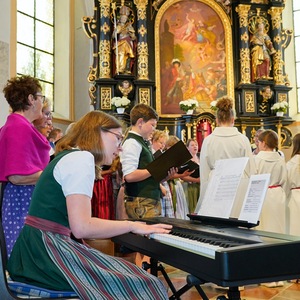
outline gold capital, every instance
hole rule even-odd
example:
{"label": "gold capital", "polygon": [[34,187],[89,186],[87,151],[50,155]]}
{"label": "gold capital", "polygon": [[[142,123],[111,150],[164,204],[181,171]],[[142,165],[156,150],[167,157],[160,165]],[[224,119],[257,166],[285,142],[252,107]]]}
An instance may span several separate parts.
{"label": "gold capital", "polygon": [[277,7],[273,7],[268,10],[268,14],[272,15],[271,16],[272,24],[272,28],[274,29],[278,29],[278,31],[281,27],[282,20],[281,16],[283,9],[284,8]]}
{"label": "gold capital", "polygon": [[239,19],[240,27],[247,27],[248,23],[248,13],[250,9],[251,6],[249,5],[243,5],[241,4],[236,7],[236,11],[239,15]]}

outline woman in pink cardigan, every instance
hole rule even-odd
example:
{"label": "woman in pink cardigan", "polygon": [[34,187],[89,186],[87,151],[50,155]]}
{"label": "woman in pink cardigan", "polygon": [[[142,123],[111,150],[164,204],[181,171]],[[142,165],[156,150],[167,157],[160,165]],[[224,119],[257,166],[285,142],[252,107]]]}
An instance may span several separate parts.
{"label": "woman in pink cardigan", "polygon": [[2,203],[2,220],[7,247],[8,256],[24,224],[24,221],[27,214],[32,193],[36,183],[42,171],[49,162],[49,143],[45,137],[32,125],[33,121],[42,117],[42,109],[44,97],[41,92],[42,88],[38,80],[29,76],[23,76],[10,79],[3,90],[6,99],[11,108],[12,112],[8,117],[6,123],[0,130],[0,180],[2,183],[3,194]]}

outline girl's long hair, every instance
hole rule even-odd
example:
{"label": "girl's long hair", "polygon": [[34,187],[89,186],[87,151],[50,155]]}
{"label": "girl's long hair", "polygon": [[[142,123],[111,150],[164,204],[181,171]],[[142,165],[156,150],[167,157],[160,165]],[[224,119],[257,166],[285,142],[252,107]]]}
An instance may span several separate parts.
{"label": "girl's long hair", "polygon": [[93,154],[96,164],[100,165],[104,159],[104,146],[101,134],[101,128],[108,129],[117,128],[121,128],[120,122],[113,116],[103,112],[99,111],[91,111],[84,116],[73,125],[66,135],[61,138],[56,145],[56,150],[55,155],[64,150],[69,150],[73,148],[77,148],[91,152]]}

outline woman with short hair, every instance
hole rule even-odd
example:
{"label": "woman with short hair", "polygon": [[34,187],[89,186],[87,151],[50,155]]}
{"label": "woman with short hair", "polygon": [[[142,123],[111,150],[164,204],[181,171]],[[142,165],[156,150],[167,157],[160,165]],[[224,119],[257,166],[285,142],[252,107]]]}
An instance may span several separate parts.
{"label": "woman with short hair", "polygon": [[24,224],[25,217],[27,215],[32,193],[36,183],[49,161],[49,154],[50,146],[46,138],[38,132],[32,123],[36,120],[42,117],[42,112],[43,102],[45,98],[43,94],[41,85],[37,79],[29,76],[12,77],[3,89],[4,95],[12,111],[3,127],[0,130],[0,180],[5,186],[4,188],[2,210],[2,220],[7,248],[8,257]]}

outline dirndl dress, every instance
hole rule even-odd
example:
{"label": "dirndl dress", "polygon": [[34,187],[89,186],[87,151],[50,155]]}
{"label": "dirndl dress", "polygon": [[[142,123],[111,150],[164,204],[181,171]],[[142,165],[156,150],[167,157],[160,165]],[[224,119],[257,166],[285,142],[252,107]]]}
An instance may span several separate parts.
{"label": "dirndl dress", "polygon": [[41,287],[58,290],[74,290],[81,299],[130,300],[147,300],[168,299],[166,289],[162,282],[156,277],[148,273],[134,264],[120,258],[107,255],[86,245],[74,240],[70,237],[70,230],[66,227],[48,220],[42,219],[36,217],[28,216],[24,227],[17,241],[10,258],[8,265],[9,273],[13,280],[36,285]]}

